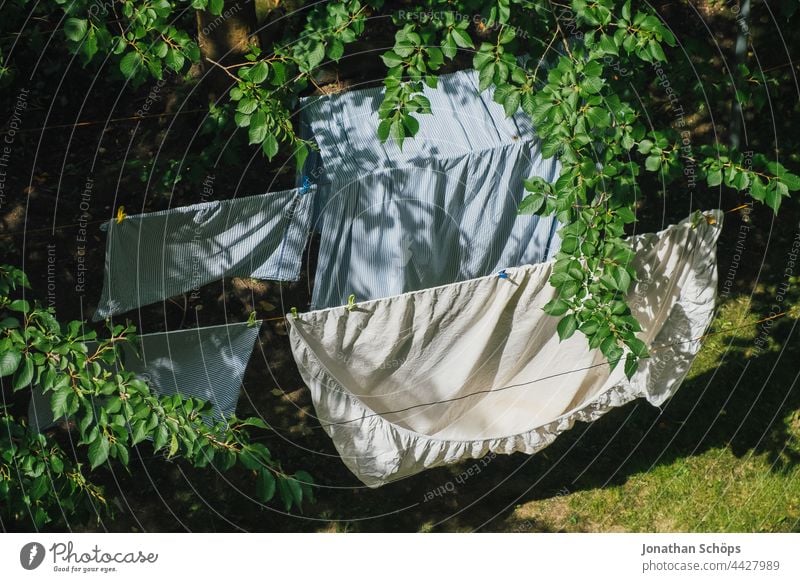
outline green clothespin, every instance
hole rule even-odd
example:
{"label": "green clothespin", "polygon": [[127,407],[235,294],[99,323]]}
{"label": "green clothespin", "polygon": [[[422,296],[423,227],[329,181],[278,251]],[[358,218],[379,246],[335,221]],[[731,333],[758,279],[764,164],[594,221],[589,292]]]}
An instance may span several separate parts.
{"label": "green clothespin", "polygon": [[293,318],[293,319],[298,320],[299,318],[298,312],[296,307],[291,307],[290,312]]}
{"label": "green clothespin", "polygon": [[346,308],[348,312],[352,312],[356,307],[356,298],[355,294],[351,294],[348,298],[348,302],[347,303]]}
{"label": "green clothespin", "polygon": [[696,229],[701,220],[705,218],[703,214],[699,209],[692,214],[692,218],[691,225],[692,229]]}
{"label": "green clothespin", "polygon": [[255,311],[251,311],[248,317],[247,323],[247,327],[250,328],[254,327],[259,323],[256,318],[256,311],[254,310]]}

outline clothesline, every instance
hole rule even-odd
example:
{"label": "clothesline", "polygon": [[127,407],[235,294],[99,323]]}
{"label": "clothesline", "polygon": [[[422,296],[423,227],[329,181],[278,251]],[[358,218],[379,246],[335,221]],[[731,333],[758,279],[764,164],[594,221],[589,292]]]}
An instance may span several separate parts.
{"label": "clothesline", "polygon": [[[111,219],[110,217],[105,219],[102,219],[79,223],[74,223],[56,226],[54,227],[23,230],[10,232],[11,233],[0,233],[0,236],[16,236],[24,234],[29,234],[48,231],[52,232],[53,231],[76,227],[83,227],[88,225],[101,224]],[[725,214],[731,213],[751,206],[750,202],[725,211]]]}
{"label": "clothesline", "polygon": [[[208,109],[193,109],[189,110],[182,110],[175,112],[167,112],[150,114],[136,115],[127,117],[115,118],[105,120],[89,121],[79,122],[75,124],[59,124],[34,128],[23,128],[16,131],[18,133],[42,132],[53,129],[74,129],[103,124],[106,125],[113,123],[129,121],[139,121],[144,119],[148,119],[194,113],[208,112]],[[9,133],[9,130],[0,131],[0,135],[5,135]]]}

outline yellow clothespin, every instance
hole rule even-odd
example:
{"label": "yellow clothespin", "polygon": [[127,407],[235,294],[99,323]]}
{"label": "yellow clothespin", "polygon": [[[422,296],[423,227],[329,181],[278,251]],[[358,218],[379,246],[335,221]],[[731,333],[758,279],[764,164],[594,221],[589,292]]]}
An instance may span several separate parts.
{"label": "yellow clothespin", "polygon": [[125,206],[120,206],[117,211],[116,218],[116,223],[119,224],[127,217],[127,215],[124,211]]}
{"label": "yellow clothespin", "polygon": [[257,323],[256,316],[256,311],[254,310],[255,311],[251,311],[248,317],[247,323],[247,327],[251,328],[256,326],[258,322]]}
{"label": "yellow clothespin", "polygon": [[298,312],[296,307],[291,307],[290,312],[294,320],[300,319],[299,318]]}
{"label": "yellow clothespin", "polygon": [[346,308],[348,312],[352,312],[356,307],[355,302],[356,302],[356,298],[355,294],[351,294],[348,298],[348,302],[347,303]]}

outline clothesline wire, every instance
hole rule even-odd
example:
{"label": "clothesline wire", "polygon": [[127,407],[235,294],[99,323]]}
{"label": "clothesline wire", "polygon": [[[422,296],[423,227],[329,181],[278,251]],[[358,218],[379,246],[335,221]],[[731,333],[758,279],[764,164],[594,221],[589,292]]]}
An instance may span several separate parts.
{"label": "clothesline wire", "polygon": [[25,235],[42,232],[52,232],[58,230],[62,230],[75,227],[84,227],[90,225],[100,224],[108,221],[110,219],[106,218],[78,223],[66,224],[52,227],[48,227],[15,231],[7,233],[0,233],[0,236],[18,236],[24,234]]}
{"label": "clothesline wire", "polygon": [[[590,366],[553,374],[526,382],[501,387],[494,389],[481,390],[460,396],[447,399],[413,405],[402,409],[372,413],[348,420],[331,423],[320,423],[320,427],[309,427],[313,429],[323,429],[327,427],[344,425],[378,416],[396,414],[422,407],[454,402],[478,395],[493,393],[528,385],[578,372],[585,371],[602,366],[608,365],[607,360]],[[650,350],[651,353],[659,351],[682,344],[700,341],[711,336],[736,330],[755,326],[787,315],[790,312],[786,311],[778,314],[769,316],[752,323],[707,333],[695,338],[655,347]]]}
{"label": "clothesline wire", "polygon": [[[51,232],[56,230],[60,230],[77,227],[83,227],[89,225],[101,224],[108,221],[109,218],[104,219],[94,220],[85,222],[60,225],[52,227],[48,227],[33,229],[21,230],[8,233],[0,233],[0,236],[16,236],[24,234],[30,234],[42,232]],[[743,204],[741,205],[726,211],[725,214],[737,211],[751,206],[751,204]]]}
{"label": "clothesline wire", "polygon": [[[103,124],[107,125],[113,123],[131,121],[140,121],[144,119],[148,119],[187,114],[204,112],[208,112],[208,109],[189,109],[173,112],[168,112],[137,115],[104,120],[86,121],[73,124],[58,124],[34,128],[24,128],[17,130],[17,133],[41,132],[53,129],[71,129],[80,128]],[[4,135],[10,132],[10,130],[2,130],[0,135]]]}

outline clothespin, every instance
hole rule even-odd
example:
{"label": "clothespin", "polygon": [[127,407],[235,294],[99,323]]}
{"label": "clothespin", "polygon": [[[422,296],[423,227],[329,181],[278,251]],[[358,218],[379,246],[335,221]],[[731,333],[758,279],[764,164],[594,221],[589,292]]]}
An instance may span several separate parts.
{"label": "clothespin", "polygon": [[116,216],[116,223],[119,224],[127,217],[127,215],[124,211],[125,206],[120,206],[117,211]]}
{"label": "clothespin", "polygon": [[498,272],[498,277],[501,279],[507,279],[510,277],[509,276],[506,269],[504,269]]}
{"label": "clothespin", "polygon": [[355,294],[351,294],[348,298],[348,302],[347,303],[346,308],[348,312],[352,312],[356,307],[355,302],[356,302],[356,298]]}
{"label": "clothespin", "polygon": [[299,318],[298,312],[296,307],[291,307],[290,312],[293,318],[293,319],[298,320]]}
{"label": "clothespin", "polygon": [[251,328],[256,326],[258,322],[257,323],[256,316],[256,311],[254,310],[252,311],[251,311],[248,317],[247,323],[247,327]]}
{"label": "clothespin", "polygon": [[308,176],[304,176],[303,179],[302,186],[300,190],[300,194],[305,194],[309,192],[311,186],[311,182]]}

